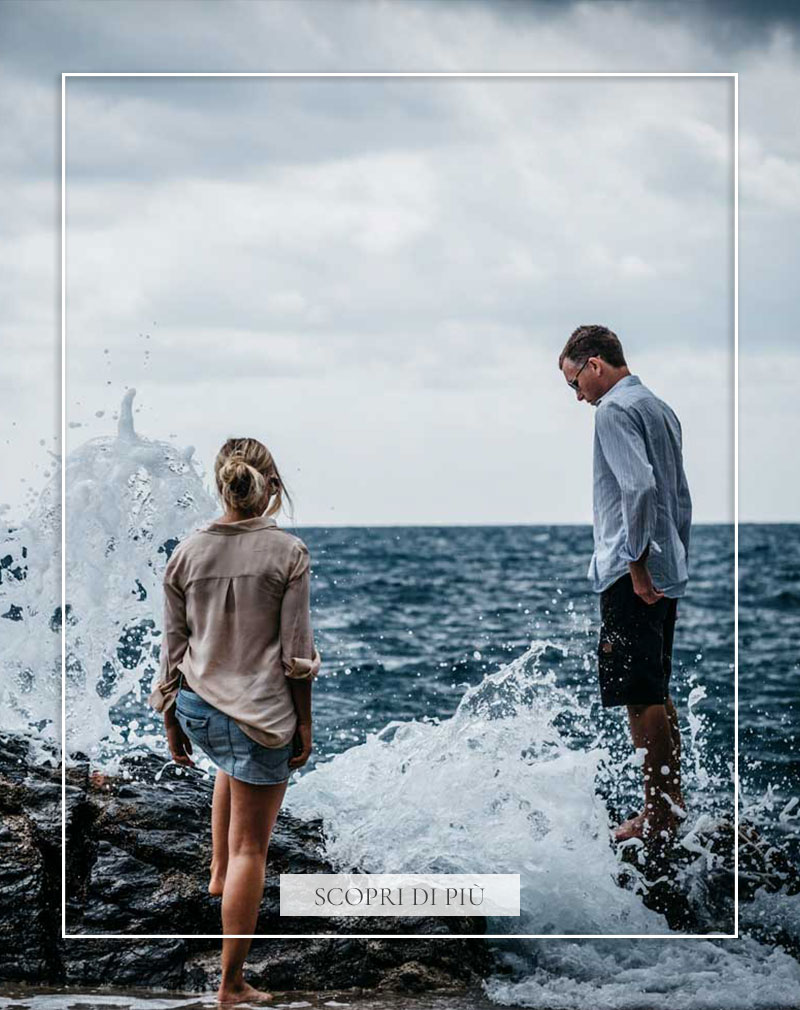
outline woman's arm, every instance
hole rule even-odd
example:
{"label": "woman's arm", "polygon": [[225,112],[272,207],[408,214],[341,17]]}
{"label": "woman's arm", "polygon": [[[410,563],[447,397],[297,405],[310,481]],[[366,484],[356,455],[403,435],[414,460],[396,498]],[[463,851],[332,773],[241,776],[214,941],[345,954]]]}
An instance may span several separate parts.
{"label": "woman's arm", "polygon": [[192,752],[192,746],[182,729],[175,714],[175,705],[180,679],[178,664],[185,654],[188,645],[189,631],[186,615],[185,593],[171,577],[171,567],[168,563],[163,584],[164,601],[162,641],[160,655],[160,678],[148,698],[148,703],[157,711],[162,712],[169,747],[172,758],[177,764],[194,765],[189,756]]}
{"label": "woman's arm", "polygon": [[294,679],[289,682],[294,705],[297,712],[298,719],[296,733],[299,740],[299,749],[289,760],[289,768],[299,768],[307,762],[312,750],[311,681],[307,679],[301,680]]}
{"label": "woman's arm", "polygon": [[163,712],[166,726],[175,722],[174,705],[179,685],[180,673],[177,666],[187,650],[189,634],[186,618],[186,608],[184,592],[178,585],[166,579],[163,584],[164,601],[162,642],[160,653],[160,677],[148,699],[148,703],[157,711]]}
{"label": "woman's arm", "polygon": [[281,647],[284,672],[288,680],[294,706],[297,713],[301,752],[290,760],[290,767],[297,768],[306,763],[311,752],[312,742],[312,682],[320,669],[320,658],[315,648],[310,617],[310,560],[307,548],[298,542],[296,554],[282,600],[280,622]]}

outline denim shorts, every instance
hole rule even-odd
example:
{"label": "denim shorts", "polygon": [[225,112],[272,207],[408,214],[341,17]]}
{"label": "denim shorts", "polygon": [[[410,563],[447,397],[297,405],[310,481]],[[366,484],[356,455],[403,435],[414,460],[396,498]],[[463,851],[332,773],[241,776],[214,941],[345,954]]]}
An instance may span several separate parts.
{"label": "denim shorts", "polygon": [[289,760],[292,755],[291,744],[276,748],[267,748],[251,738],[240,728],[234,719],[204,700],[197,693],[181,688],[178,692],[175,704],[176,717],[181,727],[193,745],[200,748],[217,767],[232,777],[251,784],[277,784],[287,781],[290,775]]}

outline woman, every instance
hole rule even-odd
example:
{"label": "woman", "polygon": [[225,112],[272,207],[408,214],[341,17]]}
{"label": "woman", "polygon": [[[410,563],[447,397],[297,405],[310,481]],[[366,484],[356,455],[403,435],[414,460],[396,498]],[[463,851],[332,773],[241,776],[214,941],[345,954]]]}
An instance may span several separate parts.
{"label": "woman", "polygon": [[225,514],[191,534],[174,549],[164,573],[164,639],[161,651],[161,678],[149,698],[150,706],[163,713],[171,756],[178,765],[191,765],[192,744],[202,749],[216,767],[212,812],[212,855],[209,893],[222,895],[222,976],[217,998],[222,1002],[272,998],[243,981],[243,963],[252,941],[229,936],[254,933],[263,892],[268,845],[291,771],[306,763],[312,747],[311,684],[321,665],[314,646],[309,610],[309,552],[301,540],[279,529],[272,516],[280,510],[286,491],[270,452],[255,438],[227,440],[216,457],[213,471]]}

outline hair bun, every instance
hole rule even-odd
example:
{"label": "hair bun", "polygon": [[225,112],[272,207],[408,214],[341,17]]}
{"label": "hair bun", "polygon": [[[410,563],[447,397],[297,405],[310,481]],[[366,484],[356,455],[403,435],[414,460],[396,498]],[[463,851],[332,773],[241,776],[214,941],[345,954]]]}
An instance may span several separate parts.
{"label": "hair bun", "polygon": [[264,509],[269,501],[268,515],[272,515],[281,508],[285,490],[280,475],[269,451],[261,442],[252,438],[230,438],[219,450],[214,465],[217,487],[224,504],[237,511],[256,514]]}

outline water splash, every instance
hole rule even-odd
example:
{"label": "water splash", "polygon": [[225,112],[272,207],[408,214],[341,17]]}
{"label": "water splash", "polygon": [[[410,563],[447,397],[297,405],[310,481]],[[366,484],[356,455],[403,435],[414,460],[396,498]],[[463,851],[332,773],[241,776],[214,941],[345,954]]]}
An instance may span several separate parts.
{"label": "water splash", "polygon": [[61,609],[59,604],[61,580],[60,461],[54,457],[58,465],[30,514],[20,523],[9,522],[5,527],[0,564],[0,703],[3,709],[4,727],[10,730],[53,737],[60,733],[61,684]]}
{"label": "water splash", "polygon": [[[130,692],[140,693],[140,681],[153,673],[161,619],[160,580],[171,546],[215,512],[215,504],[205,487],[191,446],[179,450],[167,442],[145,438],[136,433],[133,420],[134,389],[128,390],[122,401],[116,435],[92,438],[72,451],[65,460],[66,534],[66,751],[98,756],[105,744],[125,742],[120,728],[112,719],[113,708]],[[56,737],[59,733],[58,702],[61,692],[61,609],[53,604],[60,596],[61,471],[56,472],[45,487],[31,516],[10,532],[2,587],[12,618],[2,623],[3,640],[0,677],[3,702],[14,717],[9,729],[35,729]]]}
{"label": "water splash", "polygon": [[521,873],[521,921],[498,920],[490,926],[497,933],[511,928],[515,933],[664,933],[670,930],[662,916],[646,908],[637,892],[644,878],[632,868],[629,888],[620,887],[620,858],[609,843],[609,815],[597,782],[615,764],[606,746],[596,737],[590,711],[579,707],[572,693],[559,688],[547,662],[558,646],[539,640],[522,655],[466,692],[452,719],[394,723],[306,775],[290,790],[288,802],[294,813],[324,818],[327,856],[341,869],[359,868],[371,872],[482,872]]}
{"label": "water splash", "polygon": [[797,1006],[797,994],[800,983],[800,964],[781,949],[772,949],[746,936],[738,940],[717,940],[551,941],[512,945],[505,955],[511,978],[496,976],[485,985],[487,996],[501,1006],[528,1007],[537,1010],[655,1010],[720,1010],[725,1007],[740,1010],[774,1010]]}
{"label": "water splash", "polygon": [[[664,918],[643,906],[636,886],[618,886],[620,865],[607,840],[609,816],[600,786],[607,771],[620,771],[594,716],[560,688],[549,666],[557,646],[543,641],[466,693],[452,719],[394,723],[297,781],[287,794],[290,808],[324,819],[330,854],[339,865],[376,870],[470,870],[521,873],[525,918],[511,928],[531,931],[666,932]],[[67,720],[70,750],[82,749],[101,765],[111,753],[145,740],[122,707],[126,697],[139,695],[142,680],[149,685],[160,623],[160,578],[170,545],[213,514],[215,503],[203,485],[192,451],[141,437],[134,431],[131,390],[123,401],[117,434],[81,444],[67,459],[68,643]],[[796,937],[800,927],[797,895],[760,890],[742,912],[742,926],[762,939],[722,940],[539,942],[501,941],[511,970],[488,983],[487,994],[499,1004],[566,1008],[592,1006],[701,1008],[722,1006],[775,1007],[793,1005],[800,978],[799,964],[776,946],[785,931]],[[56,735],[60,702],[60,543],[60,473],[55,474],[28,519],[8,529],[1,559],[0,688],[6,728]],[[719,784],[704,772],[703,690],[691,695],[687,761],[694,791],[713,793]],[[755,804],[767,823],[796,833],[797,801],[767,794]],[[701,863],[713,855],[698,840],[701,816],[686,834]]]}

